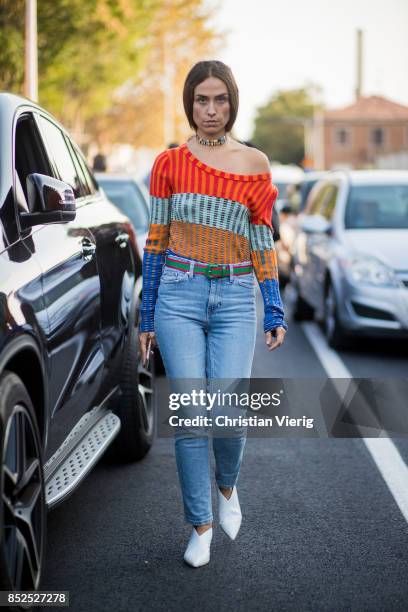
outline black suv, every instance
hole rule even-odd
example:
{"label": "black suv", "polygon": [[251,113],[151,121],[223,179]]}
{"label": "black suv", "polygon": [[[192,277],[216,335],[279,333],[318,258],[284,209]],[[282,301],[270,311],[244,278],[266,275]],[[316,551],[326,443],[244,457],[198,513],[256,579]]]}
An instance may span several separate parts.
{"label": "black suv", "polygon": [[155,426],[153,359],[147,370],[141,366],[137,332],[142,286],[142,265],[131,223],[107,198],[99,187],[80,150],[64,128],[45,110],[26,98],[0,92],[0,454],[0,588],[30,590],[39,588],[45,552],[47,511],[61,502],[78,486],[109,446],[108,457],[132,461],[141,459],[151,447]]}

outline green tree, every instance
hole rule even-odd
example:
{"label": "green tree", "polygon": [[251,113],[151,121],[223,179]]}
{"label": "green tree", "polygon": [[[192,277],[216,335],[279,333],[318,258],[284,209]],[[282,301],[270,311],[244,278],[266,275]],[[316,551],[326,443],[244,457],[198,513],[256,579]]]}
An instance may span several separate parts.
{"label": "green tree", "polygon": [[[84,146],[83,132],[101,146],[115,142],[127,142],[136,145],[163,146],[163,84],[167,65],[172,63],[173,73],[175,139],[181,138],[186,125],[181,103],[182,84],[188,70],[195,61],[213,56],[216,50],[215,42],[221,39],[210,25],[209,21],[215,9],[208,6],[206,0],[40,0],[38,4],[39,103],[55,115]],[[0,0],[0,88],[20,94],[24,91],[24,36],[25,0]]]}
{"label": "green tree", "polygon": [[0,0],[0,90],[14,91],[21,94],[24,77],[24,20],[25,0]]}
{"label": "green tree", "polygon": [[[41,0],[38,4],[38,52],[39,74],[39,103],[63,120],[68,127],[80,131],[84,121],[95,114],[109,108],[113,89],[140,70],[146,49],[144,33],[150,25],[159,4],[157,0],[56,0]],[[0,42],[2,49],[0,64],[0,87],[19,94],[23,93],[24,65],[24,0],[1,0],[0,11],[1,26]]]}
{"label": "green tree", "polygon": [[301,88],[290,90],[280,90],[263,106],[257,109],[254,125],[254,131],[251,139],[255,146],[263,150],[270,159],[285,164],[293,163],[300,164],[304,157],[304,123],[313,116],[314,109],[321,108],[322,104],[320,100],[321,91],[320,87],[310,83]]}
{"label": "green tree", "polygon": [[[223,40],[224,33],[216,31],[209,23],[217,7],[213,2],[211,7],[206,0],[165,0],[160,2],[155,13],[155,17],[145,35],[148,42],[147,61],[144,67],[125,83],[116,94],[114,102],[108,111],[97,115],[87,123],[87,131],[102,149],[109,148],[109,144],[117,142],[128,143],[136,147],[145,145],[154,148],[159,148],[168,144],[164,131],[164,113],[171,113],[174,132],[170,139],[177,141],[183,140],[190,129],[187,123],[182,102],[182,93],[184,82],[188,72],[195,62],[217,56],[217,52]],[[170,75],[172,96],[165,96],[166,76]]]}

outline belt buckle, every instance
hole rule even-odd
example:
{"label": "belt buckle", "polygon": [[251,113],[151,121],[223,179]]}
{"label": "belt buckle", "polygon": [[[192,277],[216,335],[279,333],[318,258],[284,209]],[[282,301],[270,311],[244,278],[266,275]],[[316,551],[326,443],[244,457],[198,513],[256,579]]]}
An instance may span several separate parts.
{"label": "belt buckle", "polygon": [[206,273],[209,278],[216,278],[217,272],[216,270],[211,270],[214,268],[218,267],[218,264],[207,264],[207,268]]}

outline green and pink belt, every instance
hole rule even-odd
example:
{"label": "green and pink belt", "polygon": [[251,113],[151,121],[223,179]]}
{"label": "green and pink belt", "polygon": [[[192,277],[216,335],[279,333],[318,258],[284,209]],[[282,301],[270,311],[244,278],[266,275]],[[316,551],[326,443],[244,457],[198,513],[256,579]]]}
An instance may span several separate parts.
{"label": "green and pink belt", "polygon": [[[200,274],[205,275],[210,279],[225,277],[230,275],[230,268],[231,266],[233,275],[240,275],[247,274],[253,271],[253,267],[252,264],[208,264],[194,263],[193,268],[194,274]],[[166,256],[165,265],[172,268],[182,271],[190,271],[190,260],[184,260],[174,259],[170,256]]]}

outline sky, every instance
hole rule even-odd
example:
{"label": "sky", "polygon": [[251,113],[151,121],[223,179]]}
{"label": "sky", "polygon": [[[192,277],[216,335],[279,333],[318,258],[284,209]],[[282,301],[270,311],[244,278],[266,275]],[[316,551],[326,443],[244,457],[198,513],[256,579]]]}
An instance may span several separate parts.
{"label": "sky", "polygon": [[353,103],[356,77],[356,29],[363,29],[363,95],[380,95],[408,106],[408,0],[207,0],[211,6],[218,5],[212,24],[219,31],[227,31],[226,43],[216,57],[231,67],[238,84],[240,95],[240,107],[234,130],[238,138],[247,140],[251,135],[256,108],[266,102],[277,90],[301,87],[309,80],[323,88],[322,98],[328,108],[338,108]]}

